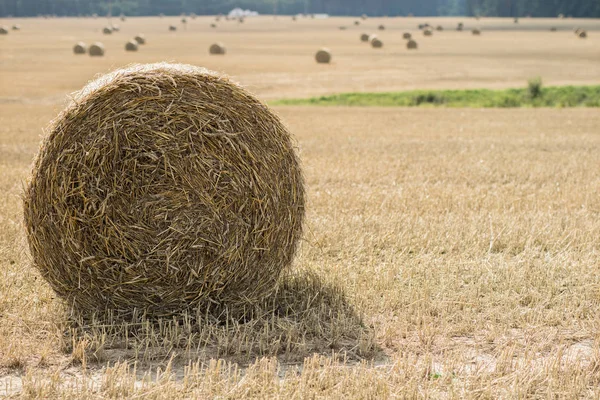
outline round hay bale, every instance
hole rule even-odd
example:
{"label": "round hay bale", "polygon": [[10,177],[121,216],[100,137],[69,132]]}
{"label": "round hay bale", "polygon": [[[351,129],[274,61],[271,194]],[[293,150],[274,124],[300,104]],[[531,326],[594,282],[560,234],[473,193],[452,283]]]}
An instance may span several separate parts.
{"label": "round hay bale", "polygon": [[221,43],[215,43],[211,45],[209,49],[209,54],[218,55],[224,55],[226,54],[226,50],[225,46]]}
{"label": "round hay bale", "polygon": [[375,37],[373,37],[370,41],[372,47],[375,48],[381,48],[383,47],[383,43],[379,38]]}
{"label": "round hay bale", "polygon": [[345,26],[339,26],[339,28],[337,29],[342,30],[347,30],[347,27]]}
{"label": "round hay bale", "polygon": [[21,29],[20,25],[16,24],[12,26],[12,30],[13,30],[17,31]]}
{"label": "round hay bale", "polygon": [[104,27],[103,30],[103,34],[109,35],[113,33],[113,29],[110,27]]}
{"label": "round hay bale", "polygon": [[119,25],[112,25],[111,28],[113,32],[117,32],[121,30],[120,29]]}
{"label": "round hay bale", "polygon": [[356,20],[354,22],[355,27],[356,26],[360,25],[360,21]]}
{"label": "round hay bale", "polygon": [[408,40],[412,38],[412,37],[411,33],[407,32],[406,31],[403,35],[403,39],[407,39]]}
{"label": "round hay bale", "polygon": [[212,28],[217,28],[217,25],[213,23],[211,23],[210,26]]}
{"label": "round hay bale", "polygon": [[185,309],[207,310],[210,304],[233,306],[258,301],[273,290],[281,272],[290,265],[301,235],[304,212],[304,190],[303,177],[289,132],[269,108],[240,86],[213,72],[193,66],[162,63],[130,66],[101,77],[84,87],[65,110],[53,122],[37,156],[24,198],[24,217],[33,263],[57,294],[82,314],[113,309],[124,315],[139,309],[150,317],[179,315]]}
{"label": "round hay bale", "polygon": [[407,43],[407,49],[411,50],[419,48],[416,41],[411,39]]}
{"label": "round hay bale", "polygon": [[240,17],[238,20],[239,23],[244,23],[245,21],[244,17]]}
{"label": "round hay bale", "polygon": [[105,50],[104,46],[103,44],[99,42],[95,42],[90,46],[89,51],[89,55],[92,56],[104,56]]}
{"label": "round hay bale", "polygon": [[126,51],[138,51],[138,44],[136,40],[131,40],[126,43],[125,48]]}
{"label": "round hay bale", "polygon": [[379,25],[378,28],[378,30],[385,30],[385,26],[383,25]]}
{"label": "round hay bale", "polygon": [[362,14],[361,16],[362,20],[367,20],[367,18],[368,18],[366,14]]}
{"label": "round hay bale", "polygon": [[9,30],[5,27],[4,26],[0,26],[0,34],[5,35],[9,33]]}
{"label": "round hay bale", "polygon": [[557,30],[557,28],[555,27],[551,27],[550,30],[552,32],[556,32]]}
{"label": "round hay bale", "polygon": [[74,55],[75,54],[83,54],[87,53],[87,45],[83,42],[78,42],[73,48]]}
{"label": "round hay bale", "polygon": [[586,31],[582,29],[578,34],[578,37],[581,38],[587,38],[587,36],[588,36]]}
{"label": "round hay bale", "polygon": [[440,25],[439,24],[436,28],[437,31],[443,31],[443,27]]}
{"label": "round hay bale", "polygon": [[362,33],[360,37],[360,40],[364,42],[368,42],[371,35],[367,33]]}
{"label": "round hay bale", "polygon": [[472,34],[475,35],[481,35],[481,30],[477,28],[475,28],[472,30]]}
{"label": "round hay bale", "polygon": [[432,30],[429,28],[428,28],[423,31],[424,36],[432,36],[433,34],[433,30]]}
{"label": "round hay bale", "polygon": [[583,29],[579,27],[575,27],[577,28],[574,28],[573,33],[574,31],[574,34],[578,36],[579,34],[582,30]]}
{"label": "round hay bale", "polygon": [[177,29],[177,27],[173,25],[170,25],[169,27],[169,31],[176,31]]}
{"label": "round hay bale", "polygon": [[464,25],[461,21],[460,23],[458,23],[457,27],[457,31],[463,31],[464,27]]}
{"label": "round hay bale", "polygon": [[138,45],[142,45],[146,44],[146,39],[144,35],[143,34],[139,34],[135,36],[134,39]]}
{"label": "round hay bale", "polygon": [[187,19],[185,17],[181,19],[181,23],[186,24],[187,23]]}
{"label": "round hay bale", "polygon": [[332,57],[331,54],[330,50],[326,48],[322,48],[316,53],[315,58],[318,64],[319,63],[330,63]]}

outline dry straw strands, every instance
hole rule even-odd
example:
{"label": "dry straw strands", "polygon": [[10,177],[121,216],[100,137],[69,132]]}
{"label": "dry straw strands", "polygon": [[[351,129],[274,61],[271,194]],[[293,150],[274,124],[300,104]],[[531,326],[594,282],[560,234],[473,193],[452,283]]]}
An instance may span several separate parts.
{"label": "dry straw strands", "polygon": [[322,49],[318,50],[315,56],[317,63],[330,63],[332,56],[331,57],[331,52],[329,49],[325,48],[320,48]]}
{"label": "dry straw strands", "polygon": [[407,43],[407,49],[411,50],[419,48],[416,41],[411,39]]}
{"label": "dry straw strands", "polygon": [[89,55],[92,56],[103,56],[105,52],[105,49],[103,44],[99,42],[95,42],[90,46],[89,51]]}
{"label": "dry straw strands", "polygon": [[210,46],[209,50],[209,54],[216,55],[225,55],[226,53],[226,49],[224,45],[225,44],[218,42],[220,43],[215,43]]}
{"label": "dry straw strands", "polygon": [[57,294],[82,313],[100,312],[107,309],[122,313],[140,309],[155,317],[175,314],[193,307],[202,310],[210,304],[243,305],[260,300],[274,288],[280,274],[292,261],[301,233],[304,214],[304,187],[302,174],[289,132],[268,108],[240,86],[208,70],[187,65],[162,63],[130,66],[101,77],[78,92],[71,103],[52,123],[33,166],[33,172],[24,197],[24,219],[33,262]]}
{"label": "dry straw strands", "polygon": [[85,54],[87,51],[87,45],[83,42],[78,42],[73,48],[74,55],[75,54]]}
{"label": "dry straw strands", "polygon": [[126,42],[125,49],[127,51],[138,51],[138,45],[137,41],[133,40]]}
{"label": "dry straw strands", "polygon": [[143,34],[139,34],[135,36],[134,39],[136,41],[138,45],[142,45],[146,44],[146,39],[144,35]]}

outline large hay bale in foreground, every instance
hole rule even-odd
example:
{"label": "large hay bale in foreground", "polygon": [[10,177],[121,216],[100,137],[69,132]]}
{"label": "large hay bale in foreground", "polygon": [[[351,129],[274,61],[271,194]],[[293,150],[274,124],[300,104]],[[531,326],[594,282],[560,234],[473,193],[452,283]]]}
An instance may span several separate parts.
{"label": "large hay bale in foreground", "polygon": [[377,37],[372,37],[370,40],[371,46],[374,48],[382,48],[383,46],[383,42]]}
{"label": "large hay bale in foreground", "polygon": [[103,44],[99,42],[95,42],[90,46],[89,51],[89,55],[92,56],[103,56],[105,52],[105,49]]}
{"label": "large hay bale in foreground", "polygon": [[407,49],[411,50],[419,48],[416,41],[411,39],[407,43]]}
{"label": "large hay bale in foreground", "polygon": [[315,58],[318,64],[319,63],[330,63],[332,56],[331,57],[331,52],[328,48],[323,48],[316,52]]}
{"label": "large hay bale in foreground", "polygon": [[215,43],[210,46],[209,50],[209,54],[218,55],[225,55],[226,53],[226,49],[224,45],[224,44],[220,43]]}
{"label": "large hay bale in foreground", "polygon": [[138,45],[137,41],[133,40],[126,42],[125,49],[127,51],[138,51]]}
{"label": "large hay bale in foreground", "polygon": [[9,33],[9,30],[5,27],[4,26],[0,26],[0,34],[1,34],[5,35]]}
{"label": "large hay bale in foreground", "polygon": [[360,37],[360,40],[364,42],[368,42],[371,35],[367,33],[362,33]]}
{"label": "large hay bale in foreground", "polygon": [[87,53],[87,45],[83,42],[78,42],[73,48],[74,55],[75,54],[83,54]]}
{"label": "large hay bale in foreground", "polygon": [[403,39],[411,39],[412,37],[411,33],[407,32],[406,31],[403,35]]}
{"label": "large hay bale in foreground", "polygon": [[135,308],[145,310],[149,316],[173,315],[189,308],[205,309],[209,304],[238,305],[260,300],[273,289],[281,272],[290,265],[300,237],[304,212],[304,190],[302,174],[289,132],[275,114],[244,89],[216,73],[192,66],[164,63],[132,66],[98,78],[75,95],[73,102],[54,120],[34,162],[33,171],[24,196],[24,219],[33,263],[58,295],[80,312],[89,313],[109,309],[127,313]]}
{"label": "large hay bale in foreground", "polygon": [[142,45],[146,44],[146,39],[144,35],[143,34],[139,34],[135,36],[134,39],[137,43],[137,44]]}

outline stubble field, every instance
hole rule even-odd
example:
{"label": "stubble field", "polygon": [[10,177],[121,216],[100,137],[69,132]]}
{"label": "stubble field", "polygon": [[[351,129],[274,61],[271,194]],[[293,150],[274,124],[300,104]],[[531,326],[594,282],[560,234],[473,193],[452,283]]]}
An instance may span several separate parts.
{"label": "stubble field", "polygon": [[[64,106],[66,97],[96,75],[133,62],[179,61],[227,73],[265,101],[353,91],[381,91],[429,88],[521,88],[530,77],[541,76],[546,84],[600,84],[600,23],[593,20],[522,20],[426,18],[372,18],[353,26],[354,17],[320,20],[262,17],[241,23],[221,21],[211,29],[212,18],[189,19],[185,29],[176,17],[114,19],[122,30],[106,37],[100,33],[106,19],[42,19],[0,20],[0,24],[20,23],[22,30],[0,37],[0,396],[35,398],[102,398],[106,397],[189,398],[221,397],[338,398],[597,398],[600,394],[600,173],[600,112],[596,109],[499,109],[280,107],[275,109],[296,137],[308,189],[307,219],[302,245],[291,272],[251,320],[216,323],[210,320],[140,322],[127,326],[75,321],[32,267],[24,235],[20,195],[46,125]],[[72,46],[78,41],[103,41],[107,52],[104,58],[72,55]],[[384,48],[376,51],[358,40],[361,32],[374,32],[380,23]],[[142,32],[149,42],[136,53],[124,52],[125,41]],[[317,65],[312,56],[321,45],[333,51],[333,65]],[[446,28],[426,39],[415,27],[423,21]],[[401,33],[411,31],[421,46],[417,52],[407,52]],[[223,57],[208,56],[209,44],[221,40],[229,53]],[[570,31],[577,26],[589,28],[590,38],[580,41]],[[469,28],[483,27],[482,37],[472,37]],[[465,21],[465,32],[453,31],[459,20]],[[168,24],[178,25],[178,32],[167,32]]]}

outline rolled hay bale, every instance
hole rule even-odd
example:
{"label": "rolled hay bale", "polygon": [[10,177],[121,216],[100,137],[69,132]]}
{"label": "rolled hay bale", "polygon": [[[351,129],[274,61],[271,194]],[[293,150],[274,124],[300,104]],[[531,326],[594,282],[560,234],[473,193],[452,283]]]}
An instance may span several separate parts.
{"label": "rolled hay bale", "polygon": [[423,31],[424,36],[432,36],[433,34],[433,30],[429,28],[428,28],[424,30]]}
{"label": "rolled hay bale", "polygon": [[94,311],[115,310],[121,315],[139,310],[151,317],[180,315],[185,310],[208,310],[210,304],[233,307],[259,301],[273,290],[280,275],[291,263],[301,235],[304,212],[304,186],[302,173],[290,133],[272,111],[240,86],[213,72],[193,66],[162,63],[130,66],[98,78],[76,94],[72,102],[53,122],[36,158],[24,198],[24,220],[33,263],[57,294],[78,312],[88,314]]}
{"label": "rolled hay bale", "polygon": [[461,21],[460,23],[458,23],[457,27],[457,31],[463,31],[464,27],[464,25]]}
{"label": "rolled hay bale", "polygon": [[90,46],[89,51],[89,55],[92,56],[104,56],[105,50],[104,46],[103,44],[99,42],[95,42]]}
{"label": "rolled hay bale", "polygon": [[142,45],[146,44],[146,39],[144,35],[143,34],[139,34],[135,36],[134,39],[138,45]]}
{"label": "rolled hay bale", "polygon": [[436,28],[437,31],[443,31],[443,27],[440,25],[439,24]]}
{"label": "rolled hay bale", "polygon": [[360,21],[356,20],[355,19],[354,24],[355,26],[359,26],[360,25]]}
{"label": "rolled hay bale", "polygon": [[332,56],[331,57],[331,52],[329,49],[325,48],[320,48],[322,49],[318,50],[315,56],[317,63],[330,63]]}
{"label": "rolled hay bale", "polygon": [[339,28],[337,29],[342,30],[347,30],[347,27],[345,26],[339,26]]}
{"label": "rolled hay bale", "polygon": [[420,24],[418,25],[418,29],[420,30],[432,27],[427,23],[423,23],[425,24]]}
{"label": "rolled hay bale", "polygon": [[416,41],[411,39],[407,43],[407,49],[411,50],[419,48]]}
{"label": "rolled hay bale", "polygon": [[238,20],[239,23],[244,23],[245,21],[246,20],[242,17],[241,16]]}
{"label": "rolled hay bale", "polygon": [[103,30],[103,34],[109,35],[113,33],[113,31],[112,27],[104,27]]}
{"label": "rolled hay bale", "polygon": [[578,37],[581,38],[587,38],[587,36],[588,36],[586,31],[582,29],[578,34]]}
{"label": "rolled hay bale", "polygon": [[213,23],[211,23],[210,26],[212,28],[217,28],[217,25]]}
{"label": "rolled hay bale", "polygon": [[5,35],[7,35],[9,32],[8,28],[7,28],[4,26],[0,26],[0,34]]}
{"label": "rolled hay bale", "polygon": [[177,29],[177,27],[173,25],[170,25],[169,27],[169,31],[176,31]]}
{"label": "rolled hay bale", "polygon": [[378,30],[385,30],[385,26],[383,25],[379,25],[378,28]]}
{"label": "rolled hay bale", "polygon": [[297,19],[297,18],[294,14],[292,17],[292,21],[296,21]]}
{"label": "rolled hay bale", "polygon": [[556,32],[557,30],[557,28],[555,27],[551,27],[550,30],[552,32]]}
{"label": "rolled hay bale", "polygon": [[481,30],[477,28],[475,28],[472,30],[472,34],[475,35],[481,35]]}
{"label": "rolled hay bale", "polygon": [[226,50],[225,46],[221,43],[215,43],[211,45],[209,49],[209,54],[218,55],[224,55],[226,54]]}
{"label": "rolled hay bale", "polygon": [[376,37],[374,37],[370,39],[371,46],[374,48],[382,48],[383,46],[383,42],[378,38]]}
{"label": "rolled hay bale", "polygon": [[117,32],[121,30],[120,29],[119,25],[112,25],[111,28],[113,32]]}
{"label": "rolled hay bale", "polygon": [[77,42],[73,48],[74,55],[75,54],[83,54],[87,53],[87,45],[83,42]]}
{"label": "rolled hay bale", "polygon": [[403,35],[403,39],[407,39],[408,40],[412,38],[412,37],[411,33],[407,32],[406,31]]}
{"label": "rolled hay bale", "polygon": [[20,25],[16,24],[12,26],[12,30],[13,30],[17,31],[21,29]]}
{"label": "rolled hay bale", "polygon": [[125,45],[125,50],[128,51],[138,51],[138,44],[136,40],[129,40]]}
{"label": "rolled hay bale", "polygon": [[181,23],[186,24],[187,23],[187,19],[184,17],[182,18],[181,19]]}
{"label": "rolled hay bale", "polygon": [[367,33],[362,33],[360,37],[360,40],[364,42],[368,42],[371,35]]}

